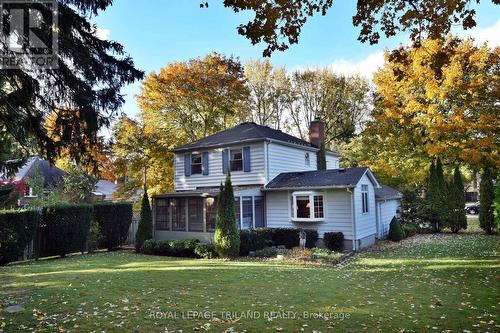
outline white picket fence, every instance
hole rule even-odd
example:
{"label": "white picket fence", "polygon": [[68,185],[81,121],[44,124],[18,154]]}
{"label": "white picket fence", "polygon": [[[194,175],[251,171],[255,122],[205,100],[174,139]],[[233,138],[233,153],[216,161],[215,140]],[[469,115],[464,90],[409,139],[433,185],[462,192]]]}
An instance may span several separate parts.
{"label": "white picket fence", "polygon": [[134,211],[133,214],[132,220],[125,243],[125,245],[131,245],[135,244],[135,237],[137,230],[140,218],[140,212],[138,211]]}

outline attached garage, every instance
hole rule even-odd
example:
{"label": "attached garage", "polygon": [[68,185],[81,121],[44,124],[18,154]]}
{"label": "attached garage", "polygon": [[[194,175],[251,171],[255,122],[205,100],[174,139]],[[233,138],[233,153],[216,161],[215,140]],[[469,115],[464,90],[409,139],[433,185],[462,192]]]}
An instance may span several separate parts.
{"label": "attached garage", "polygon": [[381,239],[387,237],[389,230],[390,223],[393,217],[399,217],[401,205],[402,193],[395,189],[385,185],[381,185],[381,187],[375,189],[376,210],[377,226],[377,238]]}

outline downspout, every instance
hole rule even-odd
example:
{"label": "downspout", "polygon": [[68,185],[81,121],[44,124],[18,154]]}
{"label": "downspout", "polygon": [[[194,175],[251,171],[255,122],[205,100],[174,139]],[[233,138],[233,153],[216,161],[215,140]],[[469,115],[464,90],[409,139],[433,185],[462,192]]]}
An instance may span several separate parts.
{"label": "downspout", "polygon": [[346,188],[347,192],[349,192],[351,196],[351,204],[352,224],[352,231],[353,237],[352,243],[353,247],[353,251],[356,251],[357,247],[356,245],[357,243],[356,236],[356,232],[355,213],[354,195],[354,191],[350,191],[352,190],[350,188]]}

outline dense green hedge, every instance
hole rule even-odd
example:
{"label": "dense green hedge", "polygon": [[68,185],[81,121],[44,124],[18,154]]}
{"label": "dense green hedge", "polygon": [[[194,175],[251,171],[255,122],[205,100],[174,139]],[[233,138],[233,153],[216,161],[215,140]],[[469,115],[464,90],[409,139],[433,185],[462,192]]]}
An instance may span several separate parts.
{"label": "dense green hedge", "polygon": [[[257,251],[269,246],[284,246],[287,248],[291,248],[299,246],[299,229],[289,228],[258,228],[256,229],[246,229],[240,230],[240,255],[244,256],[248,255],[250,251]],[[314,248],[319,237],[317,231],[313,230],[305,230],[306,234],[306,248]]]}
{"label": "dense green hedge", "polygon": [[58,255],[63,256],[72,252],[85,252],[87,239],[92,218],[93,209],[91,205],[83,204],[59,204],[42,208],[42,214],[39,225],[37,239],[38,256]]}
{"label": "dense green hedge", "polygon": [[[282,245],[289,249],[295,247],[299,246],[299,229],[289,228],[272,228],[272,240],[273,244],[277,246]],[[311,230],[305,229],[306,235],[306,248],[314,248],[318,239],[318,234],[316,230]]]}
{"label": "dense green hedge", "polygon": [[395,217],[394,216],[390,223],[389,233],[388,238],[393,241],[400,241],[405,238],[405,234],[401,226],[399,219]]}
{"label": "dense green hedge", "polygon": [[144,242],[141,248],[141,252],[145,254],[159,255],[163,256],[184,257],[213,258],[217,256],[214,244],[202,244],[197,240],[159,240],[149,239]]}
{"label": "dense green hedge", "polygon": [[0,211],[0,265],[3,265],[9,262],[17,260],[22,255],[25,248],[34,237],[39,217],[39,213],[37,211],[27,210],[7,210],[5,211]]}
{"label": "dense green hedge", "polygon": [[272,245],[272,229],[266,228],[258,228],[256,229],[244,229],[240,230],[240,256],[247,256],[251,250],[252,251],[260,250],[271,245]]}
{"label": "dense green hedge", "polygon": [[93,219],[99,224],[101,231],[104,244],[101,244],[109,250],[112,250],[118,247],[125,241],[132,219],[133,211],[131,203],[121,202],[114,203],[110,202],[108,203],[102,203],[94,204],[94,208]]}
{"label": "dense green hedge", "polygon": [[330,250],[339,252],[343,250],[344,244],[344,236],[342,232],[326,232],[328,233],[324,233],[323,239],[325,247],[329,249]]}

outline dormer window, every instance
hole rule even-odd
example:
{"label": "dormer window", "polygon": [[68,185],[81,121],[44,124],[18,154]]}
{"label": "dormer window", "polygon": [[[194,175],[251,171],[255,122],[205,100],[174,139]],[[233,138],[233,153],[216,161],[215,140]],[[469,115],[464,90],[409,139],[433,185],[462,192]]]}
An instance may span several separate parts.
{"label": "dormer window", "polygon": [[191,157],[191,173],[192,175],[197,174],[201,174],[202,172],[202,154],[200,153],[193,153]]}
{"label": "dormer window", "polygon": [[305,152],[305,164],[306,166],[310,166],[310,156],[309,152]]}
{"label": "dormer window", "polygon": [[230,170],[233,171],[242,171],[243,169],[243,156],[242,149],[231,149],[230,152]]}
{"label": "dormer window", "polygon": [[323,193],[319,192],[294,192],[292,195],[292,212],[291,216],[293,221],[300,222],[319,222],[324,220],[324,216]]}

